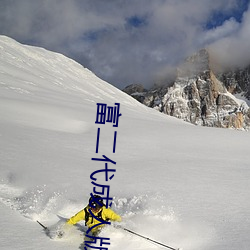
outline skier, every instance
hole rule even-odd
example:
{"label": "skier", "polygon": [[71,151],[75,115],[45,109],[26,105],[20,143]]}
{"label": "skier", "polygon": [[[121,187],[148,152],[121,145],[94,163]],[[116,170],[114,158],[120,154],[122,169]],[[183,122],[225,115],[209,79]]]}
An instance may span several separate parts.
{"label": "skier", "polygon": [[[97,195],[93,195],[95,196],[91,196],[89,200],[89,204],[83,209],[73,216],[67,221],[67,224],[72,225],[73,225],[82,220],[85,220],[85,224],[91,231],[92,235],[96,236],[105,225],[108,221],[114,221],[121,222],[121,217],[112,210],[104,205],[101,197]],[[91,215],[93,214],[94,216]]]}

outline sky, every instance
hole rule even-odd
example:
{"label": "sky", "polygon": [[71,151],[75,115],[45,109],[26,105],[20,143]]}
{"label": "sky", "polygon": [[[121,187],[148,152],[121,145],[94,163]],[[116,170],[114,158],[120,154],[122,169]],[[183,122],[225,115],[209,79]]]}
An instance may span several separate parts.
{"label": "sky", "polygon": [[74,0],[70,1],[64,0],[46,0],[42,1],[22,0],[0,0],[0,34],[9,36],[22,43],[39,46],[61,53],[75,60],[92,71],[98,76],[121,89],[132,83],[140,83],[149,88],[154,83],[164,82],[175,67],[185,58],[202,48],[210,48],[218,61],[224,64],[247,65],[250,61],[249,51],[250,47],[250,17],[249,0],[153,0]]}

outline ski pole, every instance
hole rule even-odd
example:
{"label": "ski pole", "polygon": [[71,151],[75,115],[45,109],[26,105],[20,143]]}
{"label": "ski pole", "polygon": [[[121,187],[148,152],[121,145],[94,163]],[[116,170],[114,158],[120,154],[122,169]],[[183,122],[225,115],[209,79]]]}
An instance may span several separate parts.
{"label": "ski pole", "polygon": [[130,233],[138,236],[147,240],[155,243],[162,246],[172,250],[182,250],[178,248],[174,248],[166,245],[157,241],[153,240],[149,238],[134,232],[128,229],[121,227],[122,229]]}
{"label": "ski pole", "polygon": [[37,223],[43,227],[45,231],[49,229],[48,228],[42,224],[42,223],[37,220]]}

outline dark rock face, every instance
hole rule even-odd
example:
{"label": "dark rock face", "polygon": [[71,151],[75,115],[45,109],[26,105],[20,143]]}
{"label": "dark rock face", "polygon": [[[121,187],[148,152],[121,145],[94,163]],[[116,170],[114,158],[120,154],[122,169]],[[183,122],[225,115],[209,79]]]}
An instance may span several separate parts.
{"label": "dark rock face", "polygon": [[143,102],[145,98],[146,97],[144,97],[147,91],[148,90],[144,89],[143,85],[139,84],[130,84],[132,85],[128,85],[125,89],[122,90],[126,93],[132,96],[137,100],[142,103],[143,103]]}
{"label": "dark rock face", "polygon": [[130,89],[137,91],[128,93],[147,106],[154,108],[168,115],[174,116],[197,125],[216,127],[243,129],[250,128],[250,110],[246,102],[237,98],[233,94],[241,94],[246,98],[250,98],[250,66],[246,69],[227,72],[215,75],[210,66],[209,54],[207,50],[202,50],[197,53],[186,60],[177,70],[177,76],[171,87],[156,87],[148,91],[144,90],[142,86]]}
{"label": "dark rock face", "polygon": [[239,69],[233,70],[220,74],[218,74],[218,79],[223,82],[230,93],[234,94],[241,93],[249,100],[250,100],[250,66],[249,66],[244,69]]}

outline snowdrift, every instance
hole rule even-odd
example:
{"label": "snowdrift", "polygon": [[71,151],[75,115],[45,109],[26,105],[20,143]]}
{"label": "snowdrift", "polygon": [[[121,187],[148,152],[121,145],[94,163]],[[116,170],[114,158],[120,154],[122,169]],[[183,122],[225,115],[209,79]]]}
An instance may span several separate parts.
{"label": "snowdrift", "polygon": [[[111,194],[114,199],[112,208],[123,217],[123,226],[148,237],[174,247],[180,247],[186,250],[235,249],[249,249],[250,244],[249,235],[250,202],[249,133],[238,131],[197,127],[159,113],[142,105],[127,95],[100,79],[91,72],[65,56],[39,48],[22,45],[8,37],[0,36],[0,153],[1,157],[0,170],[0,210],[2,214],[0,244],[1,249],[81,249],[83,238],[84,224],[73,227],[63,239],[50,240],[35,221],[39,220],[51,227],[60,221],[58,215],[67,218],[84,207],[93,189],[89,176],[97,166],[90,159],[97,156],[95,152],[98,125],[95,124],[97,103],[105,103],[112,106],[119,102],[121,115],[117,132],[117,141],[116,152],[112,153],[114,127],[110,124],[100,125],[101,129],[99,155],[108,155],[117,163],[115,176],[110,183]],[[102,235],[111,238],[110,250],[122,249],[162,249],[162,247],[118,229],[107,227],[102,231]]]}

